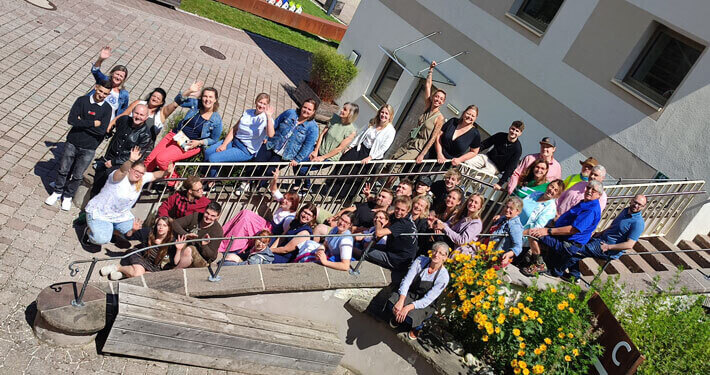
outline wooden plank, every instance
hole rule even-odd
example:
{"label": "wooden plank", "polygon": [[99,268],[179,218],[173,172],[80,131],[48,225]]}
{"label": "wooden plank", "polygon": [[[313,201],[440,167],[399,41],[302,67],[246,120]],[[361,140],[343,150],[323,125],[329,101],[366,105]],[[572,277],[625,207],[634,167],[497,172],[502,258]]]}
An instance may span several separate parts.
{"label": "wooden plank", "polygon": [[220,323],[196,317],[191,317],[187,319],[179,313],[175,313],[125,304],[120,304],[119,309],[119,313],[113,326],[120,326],[122,317],[128,317],[141,318],[147,321],[167,323],[180,327],[191,332],[197,330],[215,332],[222,332],[239,337],[258,337],[263,341],[267,342],[280,343],[286,345],[292,344],[305,347],[327,351],[336,351],[338,347],[329,341],[320,341],[316,339],[309,339],[282,333],[265,331],[249,327]]}
{"label": "wooden plank", "polygon": [[333,325],[322,322],[316,322],[304,319],[300,319],[274,314],[269,314],[236,307],[229,306],[216,302],[163,292],[152,289],[135,286],[121,283],[119,287],[119,295],[128,294],[153,298],[159,301],[164,301],[177,303],[181,303],[185,305],[198,307],[208,310],[220,311],[242,316],[249,316],[273,323],[279,323],[316,330],[327,334],[337,332],[337,330]]}
{"label": "wooden plank", "polygon": [[239,336],[229,332],[222,333],[202,330],[198,327],[191,327],[187,329],[183,326],[176,325],[169,322],[158,322],[137,317],[124,316],[116,320],[112,328],[111,335],[114,330],[128,334],[138,333],[163,337],[167,340],[179,340],[192,342],[198,344],[214,345],[232,349],[236,351],[246,351],[261,354],[275,355],[285,359],[297,359],[310,362],[329,363],[339,363],[342,353],[332,353],[321,350],[315,350],[305,346],[301,346],[301,342],[295,341],[286,344],[263,339],[260,335],[244,336]]}
{"label": "wooden plank", "polygon": [[[175,348],[164,349],[132,342],[125,342],[108,339],[104,346],[114,350],[108,353],[120,354],[137,357],[148,358],[168,362],[185,364],[228,371],[236,371],[243,374],[270,375],[276,374],[281,375],[305,375],[310,374],[313,372],[298,369],[286,368],[267,365],[263,363],[255,363],[223,357],[218,357],[207,355],[194,355],[189,352],[180,351]],[[334,373],[335,367],[330,370],[320,372],[328,375]]]}
{"label": "wooden plank", "polygon": [[142,296],[127,294],[121,294],[121,303],[136,306],[155,309],[168,312],[178,313],[186,317],[196,317],[211,320],[217,323],[226,324],[244,325],[271,332],[284,333],[300,337],[324,341],[329,341],[335,344],[340,344],[339,338],[332,332],[324,333],[324,332],[278,322],[271,322],[243,314],[234,314],[226,309],[230,307],[224,307],[225,311],[220,311],[192,306],[181,303],[177,303],[169,301],[164,301]]}

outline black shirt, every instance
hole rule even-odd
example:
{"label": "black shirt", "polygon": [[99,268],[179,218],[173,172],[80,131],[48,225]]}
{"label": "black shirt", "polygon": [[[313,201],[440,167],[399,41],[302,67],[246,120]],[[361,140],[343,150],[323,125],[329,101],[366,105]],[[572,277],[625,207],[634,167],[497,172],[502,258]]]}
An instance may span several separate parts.
{"label": "black shirt", "polygon": [[397,219],[392,216],[390,220],[390,224],[388,228],[391,232],[387,237],[385,248],[385,252],[388,252],[389,262],[393,265],[394,269],[401,270],[407,269],[415,257],[418,249],[417,240],[417,236],[409,235],[403,235],[409,233],[416,233],[416,227],[410,216],[401,219]]}
{"label": "black shirt", "polygon": [[129,159],[131,150],[134,146],[138,146],[144,156],[147,156],[148,152],[152,147],[152,135],[150,126],[146,123],[135,128],[133,118],[128,116],[122,116],[116,120],[115,128],[115,132],[110,142],[104,157],[107,160],[111,160],[113,167],[119,167]]}
{"label": "black shirt", "polygon": [[[110,105],[104,102],[101,106],[97,103],[91,103],[93,96],[82,96],[75,101],[69,113],[68,120],[68,124],[72,126],[67,136],[67,141],[78,148],[95,150],[100,144],[105,137],[108,125],[111,119],[112,109]],[[95,120],[100,121],[101,125],[97,127],[93,125]]]}
{"label": "black shirt", "polygon": [[[443,155],[448,159],[460,157],[472,149],[478,148],[481,144],[479,131],[476,124],[468,131],[454,140],[453,137],[457,127],[459,119],[457,118],[451,118],[443,125],[440,140]],[[435,154],[433,158],[437,158]]]}
{"label": "black shirt", "polygon": [[359,203],[355,205],[356,209],[354,213],[354,220],[352,224],[355,226],[360,227],[371,228],[374,224],[374,220],[375,212],[372,211],[377,205],[373,202],[368,201],[368,202]]}
{"label": "black shirt", "polygon": [[509,142],[507,138],[508,134],[504,132],[499,132],[481,142],[481,151],[491,148],[486,154],[490,160],[494,163],[496,167],[502,174],[498,184],[503,185],[512,174],[519,161],[522,151],[522,147],[519,141]]}

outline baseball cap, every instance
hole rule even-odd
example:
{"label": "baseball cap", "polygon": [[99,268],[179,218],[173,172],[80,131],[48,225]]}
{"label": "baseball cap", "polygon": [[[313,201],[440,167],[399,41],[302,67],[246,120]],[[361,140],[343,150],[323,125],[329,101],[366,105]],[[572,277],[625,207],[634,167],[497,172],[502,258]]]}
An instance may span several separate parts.
{"label": "baseball cap", "polygon": [[432,182],[431,178],[428,176],[419,176],[416,181],[417,184],[422,184],[427,186],[431,186]]}
{"label": "baseball cap", "polygon": [[596,159],[592,157],[588,157],[586,160],[578,162],[581,164],[579,165],[588,165],[592,167],[599,165],[599,163]]}
{"label": "baseball cap", "polygon": [[556,142],[554,138],[550,137],[543,137],[539,143],[549,145],[553,147],[556,147]]}

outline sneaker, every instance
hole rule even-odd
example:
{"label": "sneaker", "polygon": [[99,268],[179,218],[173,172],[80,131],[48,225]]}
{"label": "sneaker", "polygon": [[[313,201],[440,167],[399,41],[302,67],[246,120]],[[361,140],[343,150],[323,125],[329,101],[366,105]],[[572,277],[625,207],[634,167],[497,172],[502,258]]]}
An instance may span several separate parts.
{"label": "sneaker", "polygon": [[117,271],[113,271],[115,272],[111,272],[108,277],[109,280],[114,281],[120,280],[124,278],[124,276],[121,272]]}
{"label": "sneaker", "polygon": [[101,276],[105,276],[109,275],[113,272],[116,272],[118,268],[117,265],[113,264],[102,267],[99,272],[99,273]]}
{"label": "sneaker", "polygon": [[250,184],[247,182],[242,182],[239,187],[235,190],[235,194],[238,195],[244,194],[244,193],[248,192],[250,188]]}
{"label": "sneaker", "polygon": [[389,326],[394,329],[398,328],[400,324],[396,321],[395,317],[392,317],[389,321]]}
{"label": "sneaker", "polygon": [[540,264],[536,263],[526,267],[522,268],[521,271],[522,274],[528,277],[532,277],[536,274],[546,273],[547,271],[546,265],[544,263]]}
{"label": "sneaker", "polygon": [[56,193],[53,193],[46,199],[44,203],[47,205],[51,206],[55,205],[61,196],[61,195],[62,194],[54,192]]}
{"label": "sneaker", "polygon": [[61,208],[61,209],[65,211],[69,211],[71,209],[72,203],[72,198],[66,197],[62,199]]}
{"label": "sneaker", "polygon": [[415,340],[417,339],[419,334],[422,331],[420,330],[410,330],[407,335],[410,340]]}

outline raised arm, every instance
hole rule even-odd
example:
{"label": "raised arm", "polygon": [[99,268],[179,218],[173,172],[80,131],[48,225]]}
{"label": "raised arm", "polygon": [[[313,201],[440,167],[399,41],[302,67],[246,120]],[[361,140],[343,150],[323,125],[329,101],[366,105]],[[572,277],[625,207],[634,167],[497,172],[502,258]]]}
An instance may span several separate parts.
{"label": "raised arm", "polygon": [[91,71],[97,83],[102,80],[108,80],[109,77],[102,73],[100,69],[102,64],[104,60],[108,59],[111,55],[111,47],[106,46],[101,49],[99,56],[93,65]]}
{"label": "raised arm", "polygon": [[431,90],[433,82],[433,71],[437,64],[436,61],[432,61],[429,68],[424,88],[425,90],[424,95],[425,93],[425,99],[427,106],[430,104],[431,96]]}
{"label": "raised arm", "polygon": [[116,183],[120,182],[127,174],[133,162],[138,161],[141,157],[141,151],[139,147],[135,146],[131,149],[129,159],[124,162],[120,167],[120,168],[113,173],[113,182]]}

